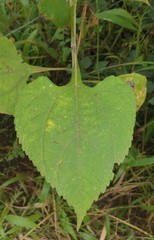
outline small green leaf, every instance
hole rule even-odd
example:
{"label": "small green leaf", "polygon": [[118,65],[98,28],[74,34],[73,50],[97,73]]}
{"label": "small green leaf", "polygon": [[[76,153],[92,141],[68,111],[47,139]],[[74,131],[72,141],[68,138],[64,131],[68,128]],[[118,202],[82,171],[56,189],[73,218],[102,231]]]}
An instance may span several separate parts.
{"label": "small green leaf", "polygon": [[128,164],[129,167],[144,167],[150,165],[154,165],[154,157],[150,157],[146,158],[142,158],[137,160],[135,158],[135,161],[130,161]]}
{"label": "small green leaf", "polygon": [[71,224],[70,225],[69,217],[68,219],[67,215],[63,209],[59,209],[58,213],[59,225],[60,225],[62,229],[65,234],[69,234],[71,235],[73,240],[77,240],[77,237],[75,232]]}
{"label": "small green leaf", "polygon": [[149,206],[145,205],[141,205],[141,209],[142,208],[145,210],[154,212],[154,205]]}
{"label": "small green leaf", "polygon": [[50,184],[57,189],[57,192],[65,198],[71,206],[73,206],[77,215],[79,227],[87,211],[90,207],[93,201],[97,199],[100,193],[104,191],[109,184],[113,176],[112,168],[115,162],[120,163],[125,157],[131,144],[136,112],[135,97],[129,85],[123,82],[118,77],[110,76],[92,89],[82,84],[80,73],[78,70],[78,84],[74,82],[74,72],[71,81],[67,86],[58,87],[45,77],[40,77],[35,81],[27,85],[20,96],[16,107],[15,116],[15,122],[17,134],[24,149],[37,168]]}
{"label": "small green leaf", "polygon": [[86,240],[97,240],[98,238],[97,239],[94,237],[89,233],[83,232],[79,232],[79,237],[80,235],[81,239]]}
{"label": "small green leaf", "polygon": [[131,15],[125,10],[120,8],[116,8],[116,9],[107,10],[102,12],[98,14],[95,15],[99,18],[99,19],[104,20],[110,21],[116,24],[126,28],[130,29],[134,31],[135,30],[136,32],[137,27],[137,23],[135,21],[134,17]]}
{"label": "small green leaf", "polygon": [[126,0],[124,1],[130,2],[134,2],[134,1],[138,2],[145,3],[148,5],[150,5],[149,1],[147,0]]}
{"label": "small green leaf", "polygon": [[154,106],[154,97],[153,97],[147,102]]}
{"label": "small green leaf", "polygon": [[53,21],[57,27],[65,27],[70,24],[71,17],[71,13],[69,4],[65,1],[67,0],[40,0],[38,5],[39,9],[40,12],[48,18],[52,20],[54,20]]}
{"label": "small green leaf", "polygon": [[44,202],[48,199],[49,192],[51,187],[50,188],[50,184],[45,181],[44,182],[41,192],[39,196],[39,202],[43,203]]}
{"label": "small green leaf", "polygon": [[32,221],[29,219],[28,218],[14,215],[8,215],[7,214],[6,219],[9,223],[22,227],[25,227],[26,229],[33,228],[37,227],[37,224],[36,224]]}
{"label": "small green leaf", "polygon": [[25,178],[24,177],[19,175],[19,176],[14,177],[9,179],[2,184],[0,185],[0,189],[4,189],[5,188],[11,184],[12,184],[16,182],[21,181]]}

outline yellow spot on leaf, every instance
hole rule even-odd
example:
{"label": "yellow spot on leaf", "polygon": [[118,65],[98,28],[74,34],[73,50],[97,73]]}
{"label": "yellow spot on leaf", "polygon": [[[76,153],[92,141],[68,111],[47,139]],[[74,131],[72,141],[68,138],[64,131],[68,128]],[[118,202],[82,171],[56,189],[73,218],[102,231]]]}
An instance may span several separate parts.
{"label": "yellow spot on leaf", "polygon": [[49,132],[50,131],[55,128],[55,125],[53,121],[49,119],[47,122],[46,127],[46,129],[45,130]]}
{"label": "yellow spot on leaf", "polygon": [[58,102],[60,106],[60,107],[64,107],[68,106],[71,102],[71,98],[65,97],[67,96],[63,97],[65,96],[60,96],[58,100]]}

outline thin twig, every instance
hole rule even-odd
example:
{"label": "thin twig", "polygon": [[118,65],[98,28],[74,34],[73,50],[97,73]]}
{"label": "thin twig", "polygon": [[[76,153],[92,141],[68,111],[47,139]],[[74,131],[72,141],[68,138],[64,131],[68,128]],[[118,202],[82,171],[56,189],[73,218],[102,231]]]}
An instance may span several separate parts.
{"label": "thin twig", "polygon": [[84,4],[84,5],[81,18],[80,31],[79,37],[77,45],[77,52],[78,52],[81,41],[83,34],[84,23],[86,15],[88,5],[88,1],[86,0]]}
{"label": "thin twig", "polygon": [[153,236],[142,229],[141,229],[138,227],[134,225],[133,225],[130,223],[121,219],[116,217],[112,215],[109,215],[111,218],[115,220],[128,226],[144,234],[145,235],[150,236],[148,237],[153,237]]}
{"label": "thin twig", "polygon": [[101,237],[100,235],[100,240],[105,240],[106,238],[106,233],[107,235],[106,228],[106,227],[105,224],[102,230]]}

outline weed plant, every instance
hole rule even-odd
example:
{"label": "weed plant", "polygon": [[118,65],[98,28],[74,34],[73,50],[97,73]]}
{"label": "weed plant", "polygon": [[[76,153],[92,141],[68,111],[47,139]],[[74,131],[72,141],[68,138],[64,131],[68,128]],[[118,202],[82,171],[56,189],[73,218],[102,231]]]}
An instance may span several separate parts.
{"label": "weed plant", "polygon": [[[91,0],[89,1],[79,1],[77,27],[83,33],[80,37],[79,62],[82,72],[82,77],[87,86],[92,86],[109,75],[117,75],[135,71],[144,74],[148,79],[147,89],[148,91],[146,101],[137,114],[133,143],[128,156],[120,166],[114,165],[115,176],[105,193],[101,195],[88,212],[79,231],[76,231],[76,218],[73,211],[62,198],[58,196],[55,190],[50,187],[37,171],[23,151],[16,136],[12,117],[0,114],[0,240],[48,240],[73,239],[94,240],[98,239],[117,240],[154,240],[154,115],[154,48],[153,44],[154,34],[154,4],[151,0],[151,6],[147,5],[142,1],[107,1]],[[71,65],[70,34],[70,29],[57,29],[54,24],[39,15],[37,7],[37,1],[22,1],[5,0],[0,2],[0,35],[10,37],[17,48],[22,54],[24,61],[33,65],[48,67],[63,67]],[[134,15],[140,27],[134,32],[109,22],[99,23],[92,13],[113,8],[121,8],[127,10]],[[59,85],[66,85],[70,76],[70,72],[49,72],[43,74]],[[30,76],[29,81],[33,80],[39,73]],[[138,159],[142,160],[136,163]]]}

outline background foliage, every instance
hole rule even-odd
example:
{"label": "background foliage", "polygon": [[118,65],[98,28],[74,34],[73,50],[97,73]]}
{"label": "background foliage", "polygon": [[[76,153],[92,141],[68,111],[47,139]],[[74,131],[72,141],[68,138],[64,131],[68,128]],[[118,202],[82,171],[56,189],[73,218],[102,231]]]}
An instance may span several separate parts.
{"label": "background foliage", "polygon": [[[153,30],[154,25],[153,10],[154,5],[152,1],[150,6],[142,2],[147,1],[92,1],[80,1],[78,8],[78,30],[82,30],[82,35],[79,35],[80,43],[79,55],[80,65],[82,69],[82,77],[85,83],[91,86],[111,74],[118,75],[134,71],[146,75],[148,79],[148,93],[146,101],[138,113],[137,117],[133,144],[128,156],[122,165],[114,167],[115,178],[107,190],[92,207],[84,221],[81,230],[77,233],[75,229],[75,215],[63,200],[56,195],[55,191],[50,189],[49,185],[42,179],[24,154],[16,138],[12,118],[1,114],[0,129],[0,163],[1,167],[0,208],[2,212],[0,222],[0,234],[2,239],[24,239],[28,238],[33,239],[85,239],[97,239],[106,235],[106,239],[153,239],[154,219],[153,215],[154,203],[153,188],[154,177],[153,173],[154,153],[153,147],[154,139],[154,117],[153,113],[154,101],[153,95],[154,87],[154,63]],[[69,28],[63,29],[57,29],[55,25],[45,18],[38,16],[37,1],[9,1],[0,1],[0,34],[10,37],[21,54],[27,64],[57,67],[69,67],[71,63],[70,38]],[[130,13],[133,17],[131,28],[115,24],[114,13],[110,17],[112,21],[99,20],[93,14],[113,9],[120,8]],[[47,71],[44,75],[53,80],[58,85],[65,85],[70,76],[69,72],[58,72]],[[29,81],[40,74],[35,73],[30,76]],[[122,21],[127,25],[127,17]],[[15,219],[11,216],[17,215]]]}

